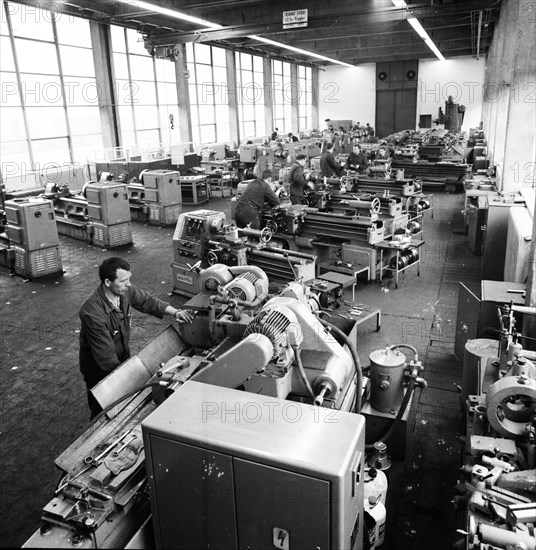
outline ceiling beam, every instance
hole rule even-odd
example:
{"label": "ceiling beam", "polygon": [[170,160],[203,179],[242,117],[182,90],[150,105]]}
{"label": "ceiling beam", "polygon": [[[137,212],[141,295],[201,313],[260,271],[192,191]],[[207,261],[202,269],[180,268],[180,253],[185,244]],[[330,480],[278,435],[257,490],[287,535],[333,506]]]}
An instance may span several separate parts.
{"label": "ceiling beam", "polygon": [[[335,29],[326,28],[319,31],[311,31],[304,29],[300,32],[288,33],[278,33],[270,36],[279,41],[297,43],[304,45],[308,42],[315,42],[320,40],[341,39],[360,37],[372,37],[385,34],[391,34],[404,33],[410,31],[415,32],[409,24],[403,21],[399,21],[396,25],[390,24],[384,27],[372,26],[342,26]],[[471,25],[471,19],[455,20],[448,20],[441,18],[435,18],[424,23],[421,22],[428,33],[432,32],[437,29],[444,29],[449,28],[453,29]],[[497,19],[491,19],[490,24],[494,23]]]}
{"label": "ceiling beam", "polygon": [[[319,28],[307,35],[302,32],[289,33],[280,29],[277,25],[247,26],[230,27],[220,30],[205,30],[186,33],[180,32],[162,33],[157,31],[147,32],[148,35],[155,44],[174,43],[203,42],[225,40],[253,35],[261,35],[285,43],[291,43],[296,46],[300,44],[304,46],[309,43],[322,41],[376,37],[383,35],[395,35],[399,33],[412,33],[416,32],[408,25],[403,24],[404,28],[398,25],[394,28],[383,29],[371,28],[364,34],[362,25],[358,30],[355,26],[346,27],[335,32],[330,28]],[[461,24],[427,26],[426,30],[430,33],[432,29],[454,29],[471,26],[471,22],[468,20]]]}
{"label": "ceiling beam", "polygon": [[[350,55],[348,52],[356,52],[356,54],[366,57],[370,55],[382,55],[393,51],[393,46],[369,46],[371,47],[359,48],[347,48],[343,47],[338,49],[330,50],[324,50],[328,56],[333,56],[333,54],[339,54],[342,59]],[[470,37],[464,39],[453,38],[444,40],[440,43],[436,43],[436,45],[441,52],[441,53],[448,52],[452,43],[456,47],[471,47],[472,41]],[[420,52],[423,48],[424,43],[419,37],[417,41],[408,43],[403,45],[407,53],[411,53],[413,51]],[[425,44],[424,48],[428,48]]]}
{"label": "ceiling beam", "polygon": [[[317,42],[325,40],[337,40],[357,38],[366,38],[390,35],[406,34],[410,32],[415,32],[411,27],[405,28],[400,27],[381,30],[377,28],[364,30],[363,27],[357,30],[354,28],[341,28],[337,31],[326,32],[322,31],[305,35],[305,33],[298,35],[293,38],[293,43],[304,46],[308,43],[313,42]],[[429,34],[437,30],[457,29],[463,26],[470,26],[470,21],[461,25],[459,23],[447,24],[442,24],[435,26],[427,26],[426,30]],[[283,42],[284,35],[279,34],[277,38]]]}
{"label": "ceiling beam", "polygon": [[[356,32],[365,25],[369,25],[404,21],[407,17],[405,10],[394,7],[363,11],[352,10],[344,11],[339,8],[335,14],[331,7],[324,13],[309,13],[308,27],[295,31],[287,32],[282,26],[282,11],[274,10],[271,2],[258,2],[249,9],[236,2],[236,7],[241,11],[238,15],[234,9],[224,9],[220,11],[200,10],[192,14],[203,19],[229,27],[229,32],[246,34],[258,33],[259,27],[264,27],[264,32],[286,32],[289,38],[308,30],[313,32],[319,29],[336,30],[343,26],[348,29],[353,27]],[[488,8],[493,3],[488,0],[473,0],[462,4],[434,6],[433,10],[435,19],[439,22],[444,21],[446,17],[460,18],[462,14],[468,14],[472,11]],[[420,20],[430,17],[430,6],[425,8],[417,7],[413,12]],[[182,41],[195,41],[193,35],[199,31],[193,31],[183,35]],[[203,32],[209,35],[219,33],[223,30],[207,30]],[[160,14],[147,14],[145,19],[162,17]]]}
{"label": "ceiling beam", "polygon": [[[348,63],[357,65],[371,63],[389,61],[395,61],[421,59],[432,59],[437,60],[435,54],[430,50],[427,47],[426,50],[422,50],[422,52],[409,54],[405,52],[386,55],[376,55],[363,57],[363,56],[348,57],[343,59]],[[447,60],[452,57],[469,56],[474,56],[473,47],[466,48],[452,49],[447,52],[442,52],[444,56]]]}
{"label": "ceiling beam", "polygon": [[[136,29],[148,37],[152,44],[170,46],[180,42],[200,42],[211,45],[316,66],[327,64],[302,54],[290,53],[282,47],[278,49],[246,37],[258,35],[320,54],[334,53],[333,57],[352,64],[375,61],[370,57],[379,56],[382,60],[388,57],[397,58],[434,57],[416,36],[406,20],[408,12],[392,5],[391,0],[337,0],[335,13],[334,3],[317,0],[295,0],[194,0],[146,0],[160,6],[178,10],[211,22],[227,25],[228,28],[209,31],[191,23],[137,7],[135,0],[128,4],[113,0],[72,0],[53,2],[42,0],[13,0],[21,4],[103,23]],[[489,16],[487,33],[491,38],[499,12],[501,0],[443,0],[441,4],[434,0],[426,3],[409,5],[409,11],[418,17],[424,27],[446,57],[450,55],[450,46],[457,40],[465,41],[471,37],[471,12],[487,10]],[[309,11],[309,27],[290,30],[282,28],[282,11],[307,7]],[[485,40],[481,46],[483,55],[488,49],[490,40]],[[416,54],[418,44],[425,48]]]}
{"label": "ceiling beam", "polygon": [[[351,49],[384,48],[402,47],[408,44],[412,44],[423,41],[413,30],[393,35],[383,35],[367,38],[357,37],[343,41],[339,40],[325,40],[314,43],[307,42],[307,45],[299,43],[292,43],[297,47],[307,49],[307,46],[316,50],[325,52],[329,51]],[[471,37],[471,31],[470,27],[466,27],[458,32],[448,29],[441,32],[438,31],[433,34],[429,34],[435,43],[442,40],[447,40],[458,39],[460,36]]]}
{"label": "ceiling beam", "polygon": [[[259,0],[252,2],[199,2],[195,3],[176,1],[159,3],[188,13],[225,26],[236,26],[237,20],[250,25],[262,21],[269,25],[282,22],[282,12],[289,10],[303,8],[307,8],[310,21],[325,19],[326,25],[331,21],[333,26],[344,24],[345,19],[349,17],[356,17],[362,20],[368,18],[372,21],[405,19],[405,10],[394,6],[387,0],[380,1],[376,0],[337,0],[335,8],[335,2],[311,1],[303,0],[298,3],[286,0]],[[495,0],[460,0],[441,4],[410,4],[410,9],[416,17],[422,17],[427,15],[431,9],[440,17],[453,16],[481,10],[493,8],[496,4]]]}

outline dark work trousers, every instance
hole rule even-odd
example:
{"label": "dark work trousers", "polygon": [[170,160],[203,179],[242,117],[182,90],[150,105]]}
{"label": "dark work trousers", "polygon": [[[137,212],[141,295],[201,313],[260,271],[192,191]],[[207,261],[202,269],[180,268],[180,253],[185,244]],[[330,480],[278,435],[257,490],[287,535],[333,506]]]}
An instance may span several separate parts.
{"label": "dark work trousers", "polygon": [[238,228],[243,228],[248,226],[250,224],[251,229],[260,229],[260,219],[259,212],[252,208],[248,206],[244,205],[238,205],[235,211],[235,221]]}
{"label": "dark work trousers", "polygon": [[291,204],[296,205],[304,204],[303,203],[304,196],[292,195],[290,195],[290,200]]}
{"label": "dark work trousers", "polygon": [[101,380],[92,381],[86,378],[83,380],[85,380],[87,391],[87,399],[90,411],[90,421],[94,419],[103,409],[102,408],[93,395],[90,390]]}

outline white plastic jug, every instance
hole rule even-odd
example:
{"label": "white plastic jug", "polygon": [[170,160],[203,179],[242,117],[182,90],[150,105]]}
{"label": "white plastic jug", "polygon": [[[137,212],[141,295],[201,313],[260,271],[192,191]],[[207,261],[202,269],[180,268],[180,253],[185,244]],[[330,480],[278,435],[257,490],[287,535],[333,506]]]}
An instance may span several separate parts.
{"label": "white plastic jug", "polygon": [[370,496],[377,497],[379,496],[382,503],[386,506],[386,498],[388,487],[388,482],[386,474],[382,470],[371,468],[365,468],[364,485],[364,496],[366,500]]}
{"label": "white plastic jug", "polygon": [[370,496],[369,498],[364,500],[365,510],[373,517],[376,522],[374,549],[376,549],[384,543],[385,538],[386,516],[386,509],[379,497]]}

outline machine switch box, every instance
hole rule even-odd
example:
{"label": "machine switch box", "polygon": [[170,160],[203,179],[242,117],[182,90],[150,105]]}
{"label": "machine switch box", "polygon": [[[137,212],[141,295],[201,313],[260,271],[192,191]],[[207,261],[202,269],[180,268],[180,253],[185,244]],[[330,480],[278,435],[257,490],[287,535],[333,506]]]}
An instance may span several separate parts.
{"label": "machine switch box", "polygon": [[5,209],[7,221],[6,231],[10,241],[28,251],[32,251],[59,245],[59,240],[53,203],[49,200],[37,198],[25,198],[5,201]]}
{"label": "machine switch box", "polygon": [[358,550],[362,548],[364,491],[362,471],[364,452],[364,418],[360,415],[192,381],[187,381],[142,422],[142,426],[157,548],[273,548],[274,533],[283,546],[276,547]]}

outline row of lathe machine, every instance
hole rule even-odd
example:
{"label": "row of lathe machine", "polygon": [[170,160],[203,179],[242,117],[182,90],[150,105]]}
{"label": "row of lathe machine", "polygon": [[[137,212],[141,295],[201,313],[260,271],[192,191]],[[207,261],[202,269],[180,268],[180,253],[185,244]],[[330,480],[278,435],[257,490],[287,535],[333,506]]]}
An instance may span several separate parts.
{"label": "row of lathe machine", "polygon": [[[173,284],[173,292],[186,296],[193,296],[202,290],[200,280],[200,272],[207,267],[217,264],[232,266],[260,265],[261,260],[270,264],[278,280],[289,281],[296,279],[309,282],[315,278],[316,265],[314,255],[294,252],[277,247],[272,247],[269,242],[272,236],[272,231],[266,227],[261,230],[249,228],[238,228],[232,224],[226,224],[226,213],[209,210],[197,210],[181,214],[174,233],[173,240],[174,257],[172,262]],[[250,297],[250,286],[246,281],[240,298],[247,301]]]}
{"label": "row of lathe machine", "polygon": [[142,183],[136,185],[137,191],[131,193],[127,184],[114,181],[90,182],[78,193],[72,193],[67,186],[48,185],[44,189],[37,189],[38,196],[12,198],[4,201],[5,221],[5,232],[2,236],[2,263],[17,275],[32,278],[62,273],[59,234],[86,241],[93,245],[105,248],[111,248],[132,244],[131,211],[140,212],[140,206],[145,215],[133,219],[157,225],[175,224],[182,209],[182,200],[180,176],[178,171],[156,170],[144,172]]}
{"label": "row of lathe machine", "polygon": [[[457,531],[464,535],[456,547],[478,550],[536,549],[536,351],[524,348],[521,342],[530,342],[529,334],[531,325],[528,318],[536,316],[536,307],[524,305],[524,299],[516,298],[508,301],[487,303],[497,307],[500,339],[480,338],[468,340],[464,352],[462,400],[465,396],[466,413],[464,462],[453,502],[464,513],[465,529]],[[517,283],[491,281],[482,281],[498,295],[500,291],[512,294],[512,286]]]}

